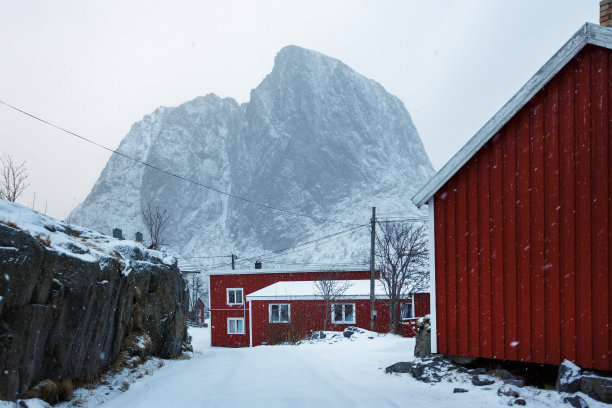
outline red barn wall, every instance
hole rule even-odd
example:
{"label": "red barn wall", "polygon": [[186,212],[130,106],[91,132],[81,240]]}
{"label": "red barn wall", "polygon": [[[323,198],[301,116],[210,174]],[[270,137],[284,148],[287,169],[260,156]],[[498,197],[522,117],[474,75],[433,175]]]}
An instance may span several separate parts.
{"label": "red barn wall", "polygon": [[612,370],[612,327],[611,230],[612,207],[610,196],[612,177],[612,142],[610,120],[612,85],[612,56],[610,50],[588,45],[573,59],[538,93],[434,195],[437,332],[438,353],[552,364],[568,359],[585,368]]}
{"label": "red barn wall", "polygon": [[[238,347],[249,346],[249,315],[248,304],[238,305],[226,305],[226,288],[243,288],[243,297],[249,294],[280,281],[297,281],[320,280],[331,272],[326,272],[258,273],[217,275],[210,275],[210,304],[211,346],[219,346]],[[245,317],[245,334],[227,334],[227,319],[231,317]],[[333,273],[337,280],[352,280],[369,279],[370,271],[341,271]]]}
{"label": "red barn wall", "polygon": [[[253,331],[253,346],[260,345],[264,342],[269,342],[269,336],[274,334],[274,330],[281,330],[289,324],[293,325],[294,329],[300,333],[299,339],[307,337],[314,331],[324,330],[325,302],[321,300],[276,300],[272,301],[254,300],[252,304]],[[370,299],[344,299],[335,303],[355,303],[356,319],[355,324],[332,324],[330,316],[328,323],[328,331],[341,331],[350,326],[354,326],[369,330],[370,326],[369,312]],[[389,308],[384,300],[375,300],[375,307],[377,314],[375,322],[375,331],[381,333],[389,332]],[[290,317],[291,323],[269,323],[269,306],[271,304],[290,303]],[[429,294],[415,294],[415,316],[421,317],[429,313]],[[411,325],[401,325],[401,334],[410,337],[415,336],[408,329]]]}

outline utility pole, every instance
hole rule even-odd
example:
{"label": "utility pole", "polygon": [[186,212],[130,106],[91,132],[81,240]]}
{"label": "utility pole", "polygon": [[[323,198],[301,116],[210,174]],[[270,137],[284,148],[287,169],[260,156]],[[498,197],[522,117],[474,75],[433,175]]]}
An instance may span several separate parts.
{"label": "utility pole", "polygon": [[375,312],[374,308],[375,304],[375,236],[376,214],[376,207],[372,207],[371,232],[370,271],[370,330],[374,332],[375,326]]}
{"label": "utility pole", "polygon": [[231,254],[231,260],[232,270],[236,269],[235,268],[235,260],[239,257],[235,256],[237,255]]}

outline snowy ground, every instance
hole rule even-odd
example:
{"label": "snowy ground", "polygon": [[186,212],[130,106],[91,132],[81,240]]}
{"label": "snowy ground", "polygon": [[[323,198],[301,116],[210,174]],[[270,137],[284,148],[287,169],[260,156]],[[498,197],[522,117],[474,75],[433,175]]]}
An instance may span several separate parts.
{"label": "snowy ground", "polygon": [[[391,335],[379,335],[366,332],[347,339],[340,333],[330,333],[325,340],[308,341],[298,345],[268,346],[235,349],[210,347],[210,328],[190,328],[195,352],[190,360],[154,360],[130,374],[126,372],[105,381],[106,385],[90,390],[80,389],[76,391],[74,400],[59,406],[63,408],[76,406],[112,408],[117,407],[227,407],[232,406],[269,407],[477,407],[508,406],[513,398],[496,395],[502,381],[486,387],[473,387],[469,375],[457,373],[437,384],[426,384],[415,380],[408,374],[385,374],[385,367],[399,361],[413,360],[414,340]],[[563,397],[556,392],[526,387],[519,391],[529,407],[545,407],[570,406],[562,403]],[[581,394],[591,408],[607,406]],[[467,393],[453,394],[454,387],[469,389]]]}

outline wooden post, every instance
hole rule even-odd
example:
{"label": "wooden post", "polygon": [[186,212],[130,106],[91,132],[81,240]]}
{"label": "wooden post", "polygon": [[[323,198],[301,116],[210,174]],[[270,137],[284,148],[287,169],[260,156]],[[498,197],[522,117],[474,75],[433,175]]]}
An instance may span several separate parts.
{"label": "wooden post", "polygon": [[375,326],[375,317],[374,313],[375,299],[375,236],[376,214],[376,207],[372,207],[371,232],[371,242],[370,265],[370,326],[370,330],[374,332]]}

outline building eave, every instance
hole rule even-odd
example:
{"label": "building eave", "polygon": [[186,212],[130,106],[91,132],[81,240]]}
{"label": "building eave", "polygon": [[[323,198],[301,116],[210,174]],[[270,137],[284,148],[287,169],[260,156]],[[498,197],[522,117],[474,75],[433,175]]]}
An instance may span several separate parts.
{"label": "building eave", "polygon": [[590,23],[585,23],[538,71],[535,75],[531,77],[519,91],[480,129],[412,198],[413,203],[420,208],[462,167],[519,111],[573,58],[589,43],[601,47],[612,49],[612,28],[605,27]]}

